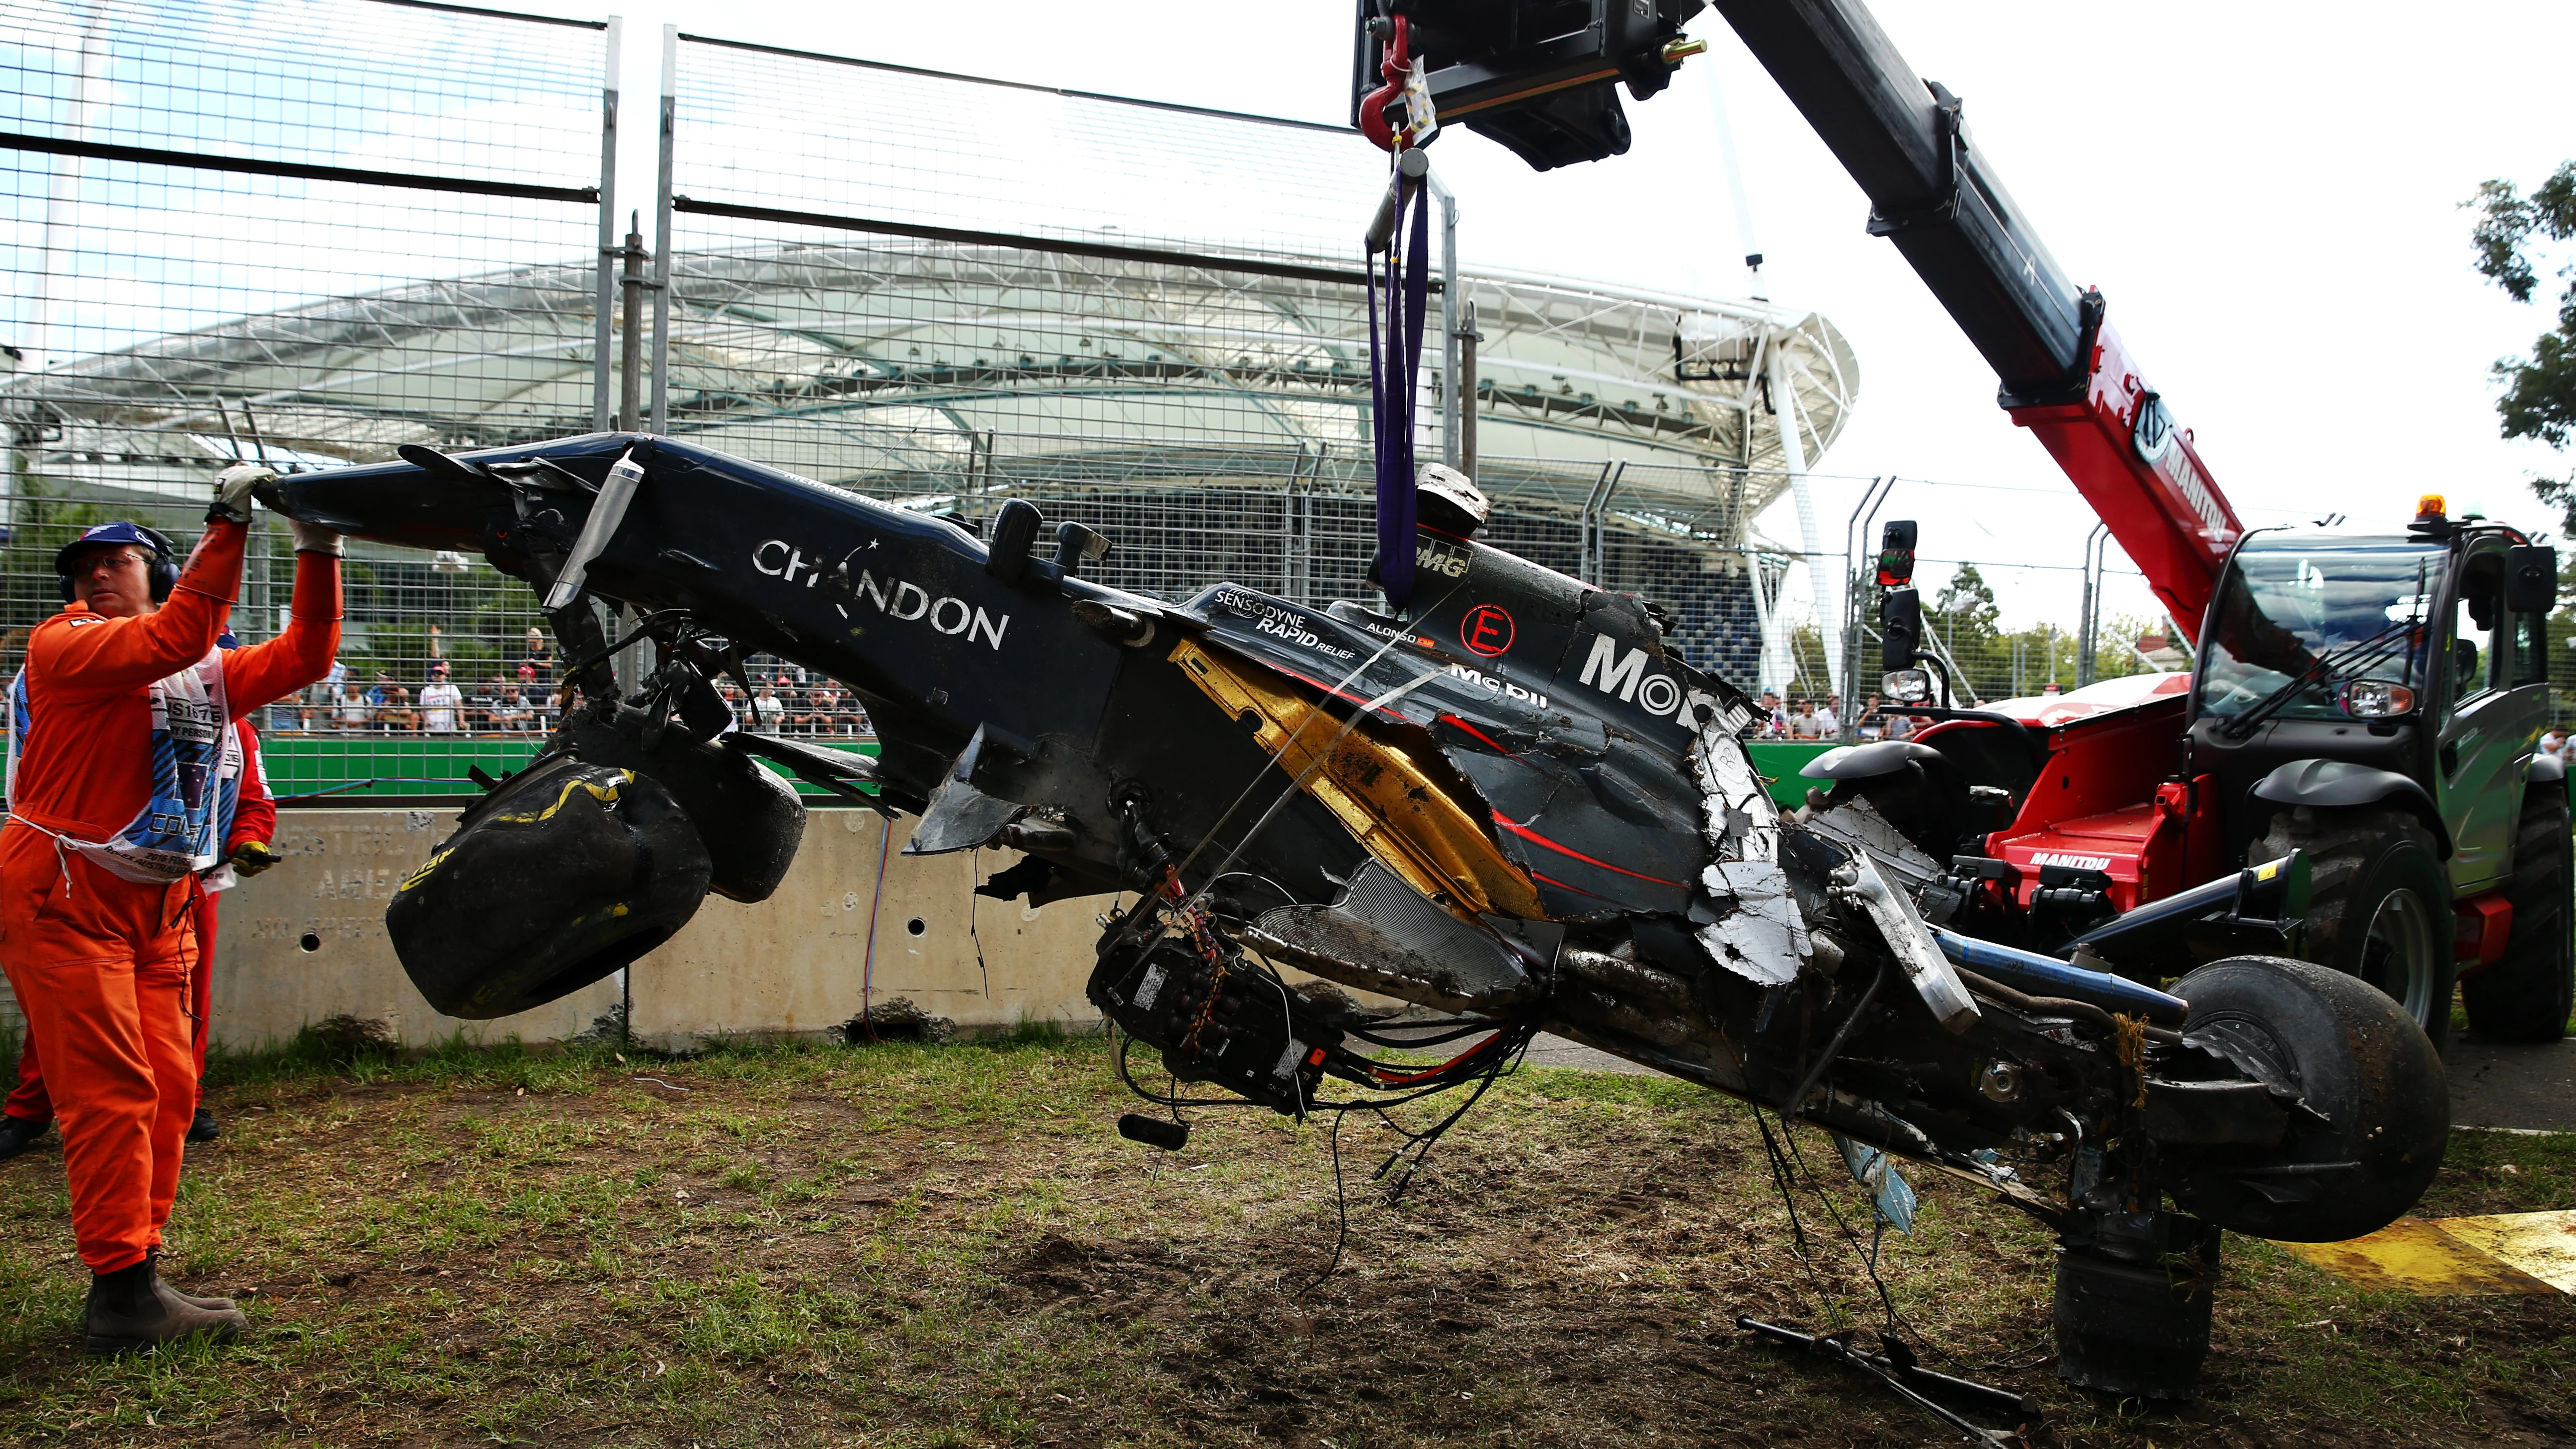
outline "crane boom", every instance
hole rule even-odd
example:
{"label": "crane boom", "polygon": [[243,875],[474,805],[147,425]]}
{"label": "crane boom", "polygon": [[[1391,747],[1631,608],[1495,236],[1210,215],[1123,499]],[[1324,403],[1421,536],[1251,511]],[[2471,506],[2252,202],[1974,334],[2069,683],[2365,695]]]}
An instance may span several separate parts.
{"label": "crane boom", "polygon": [[2016,424],[2032,430],[2144,574],[2176,624],[2195,640],[2221,566],[2244,528],[2193,446],[2105,320],[2100,292],[2072,285],[1972,145],[1959,98],[1916,75],[1860,0],[1714,0],[1720,12],[1871,199],[1870,232],[1890,238],[2000,377],[1999,401]]}

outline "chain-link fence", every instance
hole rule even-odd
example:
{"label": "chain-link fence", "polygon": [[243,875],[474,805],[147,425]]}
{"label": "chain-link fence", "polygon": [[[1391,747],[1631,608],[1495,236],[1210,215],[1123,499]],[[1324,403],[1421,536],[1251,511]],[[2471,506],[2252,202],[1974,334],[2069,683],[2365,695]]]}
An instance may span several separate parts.
{"label": "chain-link fence", "polygon": [[[1370,596],[1363,577],[1372,552],[1367,295],[1357,236],[1384,186],[1385,159],[1346,128],[1164,105],[678,35],[671,41],[667,211],[658,225],[668,320],[655,379],[655,415],[671,430],[874,496],[981,520],[1013,496],[1102,529],[1117,545],[1098,578],[1168,599],[1226,578],[1314,603]],[[1444,331],[1463,331],[1471,304],[1478,336],[1427,348],[1418,445],[1426,456],[1462,458],[1472,426],[1476,473],[1501,513],[1488,537],[1587,580],[1651,593],[1676,612],[1686,653],[1723,673],[1749,670],[1756,636],[1745,523],[1785,487],[1774,382],[1784,383],[1809,457],[1831,442],[1858,381],[1848,348],[1822,319],[1460,267],[1451,238],[1437,245]],[[1466,339],[1481,343],[1474,406],[1455,384]]]}
{"label": "chain-link fence", "polygon": [[[52,599],[46,552],[77,522],[166,510],[235,458],[294,468],[387,458],[398,443],[485,446],[647,420],[662,428],[895,503],[982,519],[1012,496],[1096,525],[1118,542],[1104,578],[1167,599],[1228,578],[1314,602],[1369,595],[1368,293],[1356,236],[1382,185],[1385,159],[1346,129],[666,36],[663,169],[650,250],[614,235],[614,30],[398,0],[268,0],[221,9],[0,2],[0,40],[16,50],[10,254],[21,368],[0,390],[12,434],[4,522],[21,530],[6,627],[23,631]],[[1461,268],[1441,226],[1438,334],[1421,383],[1422,453],[1474,461],[1500,512],[1488,536],[1565,572],[1663,602],[1689,658],[1734,677],[1750,674],[1758,616],[1748,520],[1788,486],[1782,417],[1811,459],[1833,441],[1858,384],[1850,349],[1823,319],[1772,308]],[[504,737],[543,728],[553,679],[528,596],[476,559],[359,549],[341,677],[271,716],[272,730],[309,737],[404,734],[431,721]],[[781,727],[848,734],[859,711],[831,684],[765,665]],[[273,632],[283,579],[259,578],[238,625],[245,640]],[[1482,343],[1472,406],[1459,371]]]}
{"label": "chain-link fence", "polygon": [[[1356,235],[1381,190],[1385,159],[1344,129],[675,36],[665,38],[664,165],[649,248],[616,246],[614,28],[391,0],[264,0],[217,9],[0,0],[0,43],[12,48],[8,257],[19,370],[0,390],[9,426],[7,627],[19,634],[54,603],[49,552],[82,523],[133,515],[188,532],[210,472],[240,457],[296,468],[384,458],[405,441],[466,448],[648,422],[899,505],[982,521],[1013,497],[1110,535],[1102,579],[1168,600],[1226,578],[1311,603],[1362,597],[1373,544],[1365,277]],[[1787,557],[1757,544],[1750,524],[1839,433],[1859,381],[1847,343],[1815,315],[1463,265],[1437,226],[1438,337],[1423,370],[1422,454],[1467,460],[1498,508],[1486,538],[1581,579],[1656,600],[1694,663],[1749,683]],[[555,665],[527,592],[477,559],[357,547],[339,674],[264,718],[297,785],[452,791],[464,765],[526,749],[550,722]],[[766,660],[745,713],[792,732],[862,736],[865,711],[833,682]],[[236,631],[253,641],[278,628],[290,565],[264,530]]]}
{"label": "chain-link fence", "polygon": [[[581,431],[605,419],[612,316],[602,308],[615,104],[614,26],[395,0],[280,0],[222,5],[0,0],[0,268],[7,272],[0,410],[10,434],[0,497],[0,666],[15,670],[28,628],[59,604],[52,554],[87,524],[127,517],[191,542],[213,473],[234,461],[257,460],[288,470],[383,458],[400,442],[494,441]],[[443,663],[462,692],[519,676],[534,606],[526,591],[479,561],[358,546],[349,561],[342,678],[265,714],[280,734],[382,733],[399,724]],[[234,634],[255,643],[282,628],[292,568],[281,526],[258,526]],[[289,780],[352,774],[344,746],[334,762],[273,749]]]}

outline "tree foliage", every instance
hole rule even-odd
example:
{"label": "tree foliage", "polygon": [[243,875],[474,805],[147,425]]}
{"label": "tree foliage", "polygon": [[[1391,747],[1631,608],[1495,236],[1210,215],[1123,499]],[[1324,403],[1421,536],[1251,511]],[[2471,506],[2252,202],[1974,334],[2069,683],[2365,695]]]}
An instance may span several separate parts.
{"label": "tree foliage", "polygon": [[1993,589],[1973,564],[1961,564],[1934,601],[1932,612],[1940,616],[1941,635],[1955,647],[1971,641],[1981,643],[1993,639],[1997,633],[2000,613]]}
{"label": "tree foliage", "polygon": [[[2472,234],[2477,270],[2519,302],[2532,303],[2539,291],[2542,245],[2576,240],[2576,161],[2568,161],[2526,197],[2511,180],[2488,180],[2466,205],[2479,215]],[[2565,448],[2576,431],[2576,266],[2560,265],[2554,275],[2567,284],[2558,295],[2556,326],[2536,339],[2530,357],[2500,359],[2492,369],[2504,388],[2497,405],[2504,437],[2518,439],[2535,438],[2555,448]],[[2534,478],[2534,491],[2546,502],[2561,509],[2568,534],[2576,535],[2576,476],[2564,479]]]}

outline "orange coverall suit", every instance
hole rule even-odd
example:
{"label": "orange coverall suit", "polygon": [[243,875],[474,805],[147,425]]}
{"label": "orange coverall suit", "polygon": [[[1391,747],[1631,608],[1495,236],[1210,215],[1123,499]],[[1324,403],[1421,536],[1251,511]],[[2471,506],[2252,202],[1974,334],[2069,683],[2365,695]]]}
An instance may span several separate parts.
{"label": "orange coverall suit", "polygon": [[[255,729],[246,717],[232,725],[240,740],[245,760],[234,819],[224,841],[226,857],[241,843],[254,840],[266,845],[274,840],[277,807],[268,790]],[[198,892],[192,915],[198,946],[188,988],[193,1036],[193,1062],[199,1084],[197,1105],[202,1105],[202,1082],[210,1032],[211,1000],[211,965],[215,954],[219,894],[209,889]],[[43,1079],[40,1058],[32,1032],[24,1040],[16,1087],[6,1098],[5,1115],[40,1124],[49,1123],[55,1113]]]}
{"label": "orange coverall suit", "polygon": [[[165,604],[149,615],[104,620],[76,602],[37,626],[28,641],[26,679],[34,725],[20,757],[8,829],[0,832],[0,955],[44,1064],[62,1132],[76,1243],[83,1261],[97,1274],[129,1268],[158,1244],[173,1201],[196,1095],[188,984],[198,955],[190,910],[201,891],[195,878],[146,884],[121,878],[54,837],[106,842],[134,821],[152,796],[151,684],[200,663],[214,648],[241,580],[247,528],[212,521]],[[290,627],[274,640],[223,653],[222,675],[228,714],[235,720],[324,676],[338,645],[339,560],[299,551]]]}

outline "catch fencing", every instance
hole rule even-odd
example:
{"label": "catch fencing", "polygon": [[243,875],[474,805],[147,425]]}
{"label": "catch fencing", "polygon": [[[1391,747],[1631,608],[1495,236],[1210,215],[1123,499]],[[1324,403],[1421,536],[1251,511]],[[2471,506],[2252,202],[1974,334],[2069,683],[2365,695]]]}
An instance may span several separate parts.
{"label": "catch fencing", "polygon": [[[116,517],[148,522],[187,546],[215,471],[240,460],[291,470],[379,460],[405,441],[457,446],[584,431],[605,423],[613,365],[608,288],[618,33],[612,22],[557,20],[398,0],[261,0],[261,4],[181,5],[121,0],[0,1],[0,269],[6,269],[0,415],[10,434],[0,497],[0,631],[12,671],[29,627],[59,605],[51,556],[85,525]],[[465,679],[509,668],[535,615],[527,593],[478,560],[356,547],[348,571],[348,672],[371,688],[378,673],[416,692],[441,656]],[[253,643],[281,628],[292,567],[281,524],[262,518],[233,631]]]}
{"label": "catch fencing", "polygon": [[[669,36],[651,403],[657,426],[879,498],[981,524],[1013,497],[1102,530],[1116,546],[1092,575],[1167,600],[1231,579],[1312,604],[1371,595],[1364,575],[1375,548],[1369,426],[1367,288],[1357,238],[1385,182],[1385,158],[1346,128],[1029,86],[686,35]],[[1709,316],[1639,297],[1460,269],[1446,226],[1434,230],[1440,304],[1416,409],[1421,453],[1459,462],[1477,425],[1476,475],[1503,513],[1489,537],[1586,580],[1649,592],[1677,609],[1685,653],[1729,673],[1751,664],[1756,633],[1746,521],[1787,484],[1745,422],[1671,380],[1687,331],[1694,363],[1713,380],[1759,318]],[[1490,358],[1471,408],[1461,385],[1462,304],[1474,304]],[[1558,359],[1549,375],[1522,377],[1508,360],[1524,338]],[[1811,412],[1838,423],[1839,377],[1803,393]],[[1576,354],[1609,357],[1631,383],[1571,371]],[[1801,339],[1802,357],[1837,343],[1820,324]]]}
{"label": "catch fencing", "polygon": [[[136,516],[187,539],[213,472],[238,459],[293,469],[386,459],[400,443],[490,447],[620,425],[683,435],[892,503],[980,525],[1014,497],[1113,539],[1097,578],[1167,600],[1228,579],[1315,604],[1366,597],[1374,541],[1362,228],[1384,182],[1384,157],[1345,129],[665,34],[657,183],[616,196],[619,27],[401,0],[251,0],[199,7],[125,0],[0,0],[0,266],[1,418],[10,432],[0,491],[0,668],[14,669],[26,630],[57,604],[50,555],[87,522]],[[1476,212],[1434,196],[1435,322],[1416,410],[1422,455],[1469,462],[1499,510],[1486,538],[1572,576],[1662,603],[1687,658],[1747,684],[1791,554],[1757,539],[1752,524],[1833,441],[1857,396],[1858,369],[1839,333],[1811,314],[1473,266]],[[529,591],[476,558],[353,545],[342,685],[270,712],[300,788],[455,791],[464,764],[514,758],[542,727],[554,668]],[[1990,699],[2076,678],[2065,630],[1986,641],[1935,614],[1974,694]],[[782,728],[855,738],[864,716],[827,682],[763,659]],[[291,565],[273,519],[259,528],[236,633],[254,643],[280,628]],[[421,739],[420,696],[443,665],[477,741]],[[1811,615],[1790,633],[1802,692],[1835,693]],[[2131,666],[2117,642],[2105,632],[2100,673]]]}

